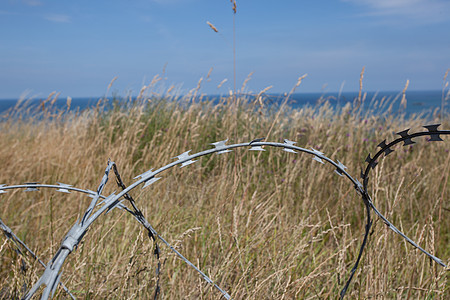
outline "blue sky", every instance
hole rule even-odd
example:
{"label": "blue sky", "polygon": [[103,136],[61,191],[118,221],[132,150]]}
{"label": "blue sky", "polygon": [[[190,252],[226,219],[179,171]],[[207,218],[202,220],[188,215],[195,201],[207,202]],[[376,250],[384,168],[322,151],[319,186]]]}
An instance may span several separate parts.
{"label": "blue sky", "polygon": [[[44,97],[54,90],[64,96],[78,97],[82,96],[95,97],[103,95],[109,83],[114,77],[118,77],[111,90],[121,95],[137,94],[143,85],[148,85],[156,74],[161,76],[160,89],[169,88],[173,83],[180,92],[186,92],[196,87],[200,78],[205,78],[212,67],[211,77],[202,83],[201,93],[226,94],[233,86],[233,11],[229,0],[89,0],[66,1],[62,0],[1,0],[0,5],[0,98],[17,98],[25,92],[30,96]],[[236,22],[237,87],[241,86],[248,74],[254,72],[246,88],[246,92],[257,92],[272,85],[270,92],[289,92],[300,75],[309,74],[296,92],[342,91],[358,91],[360,70],[365,66],[364,91],[401,91],[409,78],[409,90],[438,90],[442,88],[443,77],[450,64],[450,0],[288,0],[282,1],[250,0],[237,0]],[[215,32],[206,24],[209,20],[220,32]],[[216,87],[225,79],[229,79],[220,87]]]}

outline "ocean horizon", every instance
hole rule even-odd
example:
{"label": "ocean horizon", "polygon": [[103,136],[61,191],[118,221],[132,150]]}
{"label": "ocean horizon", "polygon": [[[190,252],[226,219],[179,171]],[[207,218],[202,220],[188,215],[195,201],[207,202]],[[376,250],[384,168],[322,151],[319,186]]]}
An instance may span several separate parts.
{"label": "ocean horizon", "polygon": [[[371,110],[374,114],[386,112],[389,107],[391,107],[391,112],[396,113],[400,112],[408,116],[415,114],[419,114],[430,115],[444,105],[444,110],[448,110],[449,94],[448,90],[444,93],[438,90],[430,91],[408,91],[405,93],[406,97],[406,108],[401,106],[402,92],[395,91],[365,92],[362,93],[363,103],[363,110]],[[319,93],[295,93],[290,96],[287,104],[294,109],[305,107],[317,107],[328,101],[333,108],[342,107],[348,103],[352,103],[359,97],[359,92],[323,92]],[[70,111],[81,111],[95,107],[100,99],[106,98],[104,97],[73,97],[71,101]],[[277,93],[262,95],[262,102],[267,106],[279,105],[284,102],[287,94]],[[15,107],[20,99],[0,99],[0,115]],[[22,105],[27,102],[27,108],[35,108],[40,107],[41,103],[48,98],[44,97],[22,101]],[[67,98],[59,97],[53,105],[58,109],[63,110],[67,110]],[[229,97],[226,95],[201,95],[202,101],[211,101],[216,102],[222,97]],[[241,94],[250,101],[255,101],[255,94]],[[130,97],[115,99],[124,102],[129,101]],[[183,99],[183,96],[177,96],[176,99]],[[136,97],[131,97],[132,100],[136,100]],[[385,105],[380,107],[382,101]],[[108,101],[112,102],[110,96]],[[200,99],[200,95],[196,98]]]}

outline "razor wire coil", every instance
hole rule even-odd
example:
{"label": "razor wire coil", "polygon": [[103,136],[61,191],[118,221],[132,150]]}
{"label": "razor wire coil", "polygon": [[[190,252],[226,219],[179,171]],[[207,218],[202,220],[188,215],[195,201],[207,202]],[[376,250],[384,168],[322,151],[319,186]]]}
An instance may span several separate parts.
{"label": "razor wire coil", "polygon": [[[187,264],[198,272],[207,283],[213,285],[225,299],[231,299],[230,295],[172,246],[160,235],[154,229],[138,207],[129,192],[141,184],[143,189],[156,182],[162,177],[155,177],[165,171],[176,166],[182,168],[195,163],[197,158],[215,153],[219,155],[231,152],[237,148],[246,148],[250,151],[266,151],[263,147],[282,148],[284,152],[295,153],[301,152],[312,155],[314,160],[322,164],[328,163],[333,166],[336,174],[349,180],[361,197],[365,206],[367,219],[364,236],[356,261],[351,271],[348,279],[340,294],[340,299],[344,297],[356,271],[366,245],[372,223],[371,210],[375,213],[389,228],[442,267],[447,267],[442,260],[428,252],[408,237],[391,223],[375,206],[368,192],[368,184],[370,171],[374,169],[382,155],[387,156],[395,151],[392,147],[403,142],[403,146],[411,145],[415,143],[412,139],[427,135],[430,141],[443,141],[441,136],[450,134],[450,130],[438,130],[439,124],[423,126],[427,131],[409,133],[410,128],[397,133],[400,137],[389,143],[385,140],[378,144],[379,149],[372,158],[369,153],[365,161],[367,165],[365,170],[361,172],[362,183],[353,177],[346,171],[347,167],[338,160],[334,161],[326,156],[320,151],[313,148],[308,149],[296,146],[294,141],[285,139],[283,143],[273,142],[264,142],[264,138],[255,139],[250,142],[227,145],[227,140],[220,141],[210,144],[214,147],[191,155],[190,150],[174,157],[176,160],[156,170],[151,169],[135,177],[136,181],[127,187],[123,182],[115,162],[109,160],[101,181],[96,191],[77,188],[71,185],[62,183],[52,184],[42,184],[35,181],[17,185],[10,185],[0,184],[0,195],[15,189],[23,189],[28,192],[38,191],[43,188],[53,189],[58,192],[65,193],[77,192],[87,194],[92,199],[82,218],[73,225],[64,237],[58,250],[48,264],[44,263],[24,242],[20,240],[8,226],[0,219],[0,227],[7,239],[11,241],[16,247],[17,252],[23,256],[26,251],[45,268],[44,272],[38,280],[22,299],[31,299],[42,285],[46,286],[40,299],[47,299],[53,296],[59,284],[72,299],[76,299],[61,280],[61,270],[66,259],[77,247],[84,237],[92,223],[104,213],[108,212],[115,208],[121,209],[129,213],[147,230],[148,236],[154,243],[154,254],[157,260],[156,274],[157,278],[154,297],[156,300],[160,292],[160,271],[161,267],[160,250],[157,240],[158,239]],[[103,190],[108,181],[111,169],[113,170],[117,184],[121,191],[107,196],[102,195]],[[131,208],[123,204],[124,200],[130,204]]]}

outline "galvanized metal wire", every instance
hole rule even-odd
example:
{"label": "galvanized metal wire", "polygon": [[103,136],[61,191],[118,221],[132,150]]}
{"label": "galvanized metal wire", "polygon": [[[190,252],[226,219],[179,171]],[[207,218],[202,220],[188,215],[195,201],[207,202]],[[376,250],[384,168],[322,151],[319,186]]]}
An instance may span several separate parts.
{"label": "galvanized metal wire", "polygon": [[[59,284],[71,298],[76,299],[61,281],[61,271],[67,257],[74,251],[85,236],[89,228],[101,215],[110,211],[115,208],[122,209],[130,214],[147,230],[147,234],[154,244],[153,252],[157,261],[156,274],[157,278],[155,288],[154,299],[157,299],[160,293],[160,272],[161,268],[160,249],[157,240],[158,239],[188,265],[197,271],[204,280],[215,288],[226,299],[231,299],[230,295],[159,235],[147,220],[131,195],[130,191],[141,185],[145,188],[159,180],[158,175],[177,165],[182,168],[195,163],[199,157],[214,154],[224,154],[232,151],[237,148],[247,148],[251,151],[267,151],[262,147],[270,147],[281,148],[284,152],[297,153],[302,152],[313,156],[314,160],[322,164],[328,163],[332,165],[336,174],[350,181],[360,196],[366,209],[366,222],[364,235],[356,261],[351,271],[348,279],[339,296],[342,300],[345,295],[358,267],[367,242],[372,223],[371,210],[393,231],[438,264],[447,267],[442,260],[428,252],[408,237],[390,222],[375,206],[369,194],[368,188],[369,174],[377,165],[382,155],[386,156],[394,151],[393,146],[403,142],[404,147],[416,143],[411,139],[426,136],[431,141],[443,141],[441,136],[450,134],[450,130],[438,130],[439,124],[424,126],[425,131],[410,134],[408,129],[397,133],[400,137],[390,143],[382,142],[378,145],[379,149],[372,158],[370,155],[366,158],[367,166],[364,172],[361,172],[362,184],[346,171],[347,167],[339,161],[332,160],[316,149],[308,149],[295,146],[295,142],[285,139],[283,143],[271,142],[264,142],[264,138],[256,139],[250,142],[227,145],[227,140],[212,143],[213,148],[193,154],[187,151],[175,157],[175,161],[156,170],[151,169],[135,177],[136,181],[127,187],[122,180],[117,167],[113,161],[108,161],[104,174],[96,191],[87,190],[74,187],[68,184],[42,184],[33,182],[17,185],[0,185],[0,195],[14,189],[23,189],[27,191],[38,191],[42,188],[50,188],[62,193],[78,192],[86,194],[92,199],[82,218],[74,224],[63,239],[59,248],[53,258],[46,264],[40,260],[36,254],[20,240],[0,218],[0,228],[8,239],[14,244],[19,254],[23,255],[27,252],[46,269],[38,280],[22,299],[30,299],[34,296],[41,286],[45,286],[41,299],[47,299],[53,296]],[[122,191],[106,196],[102,195],[103,190],[108,181],[111,169],[114,172],[117,184]],[[125,200],[131,207],[124,205]]]}

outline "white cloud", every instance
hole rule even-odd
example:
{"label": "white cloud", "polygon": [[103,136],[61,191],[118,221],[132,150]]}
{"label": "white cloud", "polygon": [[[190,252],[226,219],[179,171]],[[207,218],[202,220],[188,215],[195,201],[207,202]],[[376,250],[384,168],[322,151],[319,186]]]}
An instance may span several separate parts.
{"label": "white cloud", "polygon": [[61,14],[52,14],[50,15],[46,15],[44,18],[49,21],[59,23],[70,23],[71,21],[71,17],[67,15]]}
{"label": "white cloud", "polygon": [[341,1],[353,3],[360,6],[366,7],[367,10],[366,15],[379,16],[406,17],[422,22],[427,22],[431,23],[436,22],[446,21],[450,20],[450,1],[446,0],[341,0]]}

